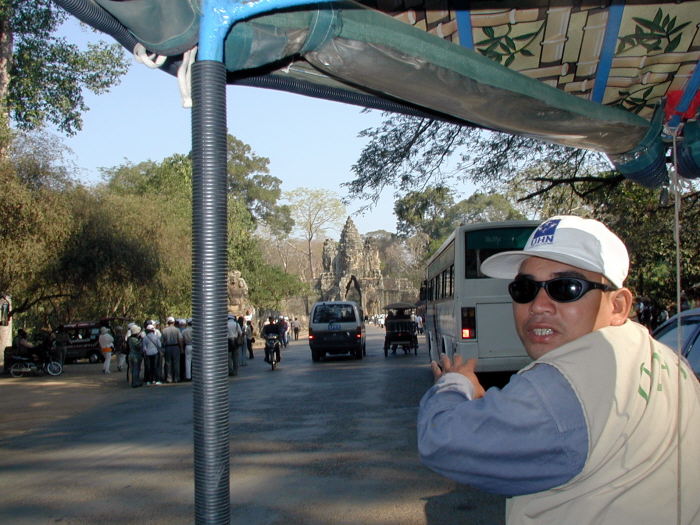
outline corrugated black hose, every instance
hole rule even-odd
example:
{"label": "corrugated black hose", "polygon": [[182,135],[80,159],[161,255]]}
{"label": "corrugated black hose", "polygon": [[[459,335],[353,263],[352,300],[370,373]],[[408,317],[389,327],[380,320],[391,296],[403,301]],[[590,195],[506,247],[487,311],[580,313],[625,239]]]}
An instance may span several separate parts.
{"label": "corrugated black hose", "polygon": [[193,350],[195,498],[195,518],[197,524],[228,524],[230,520],[229,497],[229,416],[227,364],[227,210],[226,171],[226,71],[223,63],[214,61],[197,61],[193,66],[192,86],[193,206]]}
{"label": "corrugated black hose", "polygon": [[85,0],[54,0],[57,4],[83,22],[98,30],[110,35],[130,52],[133,52],[135,46],[138,42],[120,22],[109,13],[101,7],[93,2],[89,2]]}

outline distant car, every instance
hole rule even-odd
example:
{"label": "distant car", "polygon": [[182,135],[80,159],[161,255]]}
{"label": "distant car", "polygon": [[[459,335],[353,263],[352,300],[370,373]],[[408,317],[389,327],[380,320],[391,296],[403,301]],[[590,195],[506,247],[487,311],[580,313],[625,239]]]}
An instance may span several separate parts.
{"label": "distant car", "polygon": [[365,327],[362,312],[359,306],[354,301],[324,301],[315,303],[311,311],[309,325],[309,343],[313,361],[317,363],[326,353],[335,355],[340,354],[350,354],[359,360],[366,354],[365,343]]}
{"label": "distant car", "polygon": [[69,363],[79,360],[87,359],[91,363],[96,363],[105,361],[99,343],[100,328],[104,326],[110,329],[113,336],[115,323],[126,321],[124,318],[105,318],[98,321],[81,321],[63,324],[57,328],[66,332],[69,337],[69,341],[66,347],[66,352],[65,361]]}
{"label": "distant car", "polygon": [[[700,308],[696,308],[681,312],[681,353],[688,361],[697,377],[700,378]],[[653,332],[653,337],[673,349],[677,350],[678,322],[678,315],[675,315],[657,327]]]}
{"label": "distant car", "polygon": [[99,322],[93,321],[80,321],[78,322],[68,323],[60,326],[59,329],[64,331],[69,335],[69,340],[66,346],[66,352],[65,361],[69,363],[85,359],[92,363],[104,362],[104,358],[98,341],[100,333],[100,327],[104,325]]}

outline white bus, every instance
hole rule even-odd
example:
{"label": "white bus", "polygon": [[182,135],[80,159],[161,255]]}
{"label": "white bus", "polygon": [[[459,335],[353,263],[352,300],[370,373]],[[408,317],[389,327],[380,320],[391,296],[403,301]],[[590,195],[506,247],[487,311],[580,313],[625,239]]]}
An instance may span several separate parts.
{"label": "white bus", "polygon": [[540,221],[509,221],[463,225],[457,228],[428,261],[424,285],[425,313],[424,326],[431,360],[439,360],[441,352],[451,357],[459,353],[464,359],[478,358],[477,370],[483,372],[515,371],[526,365],[530,360],[515,331],[512,312],[512,302],[507,290],[508,280],[488,278],[480,272],[481,261],[500,251],[522,249],[531,233],[538,225]]}

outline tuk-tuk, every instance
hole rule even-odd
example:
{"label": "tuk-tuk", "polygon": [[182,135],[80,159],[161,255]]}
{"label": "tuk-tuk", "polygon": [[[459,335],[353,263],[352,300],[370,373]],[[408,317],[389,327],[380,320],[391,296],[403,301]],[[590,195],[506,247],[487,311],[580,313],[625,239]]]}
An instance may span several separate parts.
{"label": "tuk-tuk", "polygon": [[400,302],[390,304],[384,307],[387,313],[385,320],[385,328],[386,332],[384,344],[384,354],[387,358],[390,347],[393,354],[400,345],[406,355],[413,349],[415,355],[417,355],[418,346],[417,329],[417,325],[415,321],[415,305],[411,303]]}

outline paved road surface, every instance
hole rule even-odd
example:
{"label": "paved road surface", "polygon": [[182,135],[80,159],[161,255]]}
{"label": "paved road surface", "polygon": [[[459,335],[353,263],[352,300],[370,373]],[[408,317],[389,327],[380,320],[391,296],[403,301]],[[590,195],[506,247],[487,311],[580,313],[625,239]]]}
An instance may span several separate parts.
{"label": "paved road surface", "polygon": [[[231,522],[249,525],[383,525],[501,525],[504,513],[504,499],[455,484],[426,469],[418,462],[415,445],[415,419],[418,400],[432,381],[423,344],[417,356],[400,353],[383,358],[380,330],[369,328],[368,356],[360,362],[343,356],[312,364],[306,341],[293,342],[284,353],[280,368],[272,373],[259,354],[230,383],[231,473]],[[0,523],[17,524],[182,524],[193,523],[194,503],[192,444],[192,389],[190,383],[129,389],[122,374],[101,375],[100,365],[73,364],[61,378],[0,378]]]}

